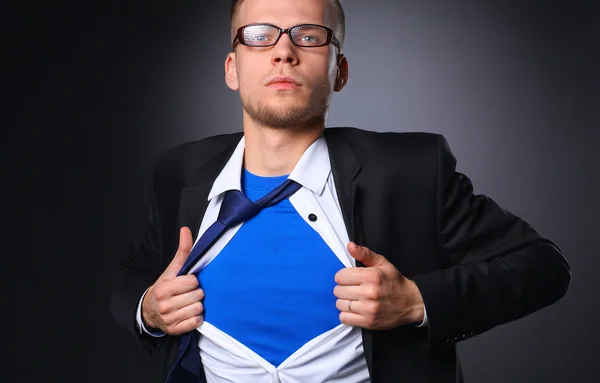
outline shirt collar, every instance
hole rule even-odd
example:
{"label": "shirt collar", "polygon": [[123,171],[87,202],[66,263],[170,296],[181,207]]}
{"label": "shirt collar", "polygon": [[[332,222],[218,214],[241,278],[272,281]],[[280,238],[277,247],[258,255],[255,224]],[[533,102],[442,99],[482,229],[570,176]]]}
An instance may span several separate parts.
{"label": "shirt collar", "polygon": [[[290,174],[288,178],[297,182],[314,193],[320,195],[322,194],[331,170],[329,155],[326,141],[322,134],[304,153]],[[215,180],[208,196],[209,201],[215,197],[229,190],[237,190],[241,191],[241,174],[242,170],[245,146],[245,137],[242,137],[235,149],[229,160]]]}

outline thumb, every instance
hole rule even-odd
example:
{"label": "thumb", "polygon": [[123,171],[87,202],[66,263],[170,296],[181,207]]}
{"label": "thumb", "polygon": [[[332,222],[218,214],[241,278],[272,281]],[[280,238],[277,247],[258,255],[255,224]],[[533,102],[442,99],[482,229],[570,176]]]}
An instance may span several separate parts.
{"label": "thumb", "polygon": [[184,264],[188,256],[191,251],[193,245],[193,241],[190,229],[187,227],[181,227],[179,234],[179,245],[177,251],[163,275],[161,279],[174,279],[177,275]]}
{"label": "thumb", "polygon": [[352,257],[356,260],[361,262],[367,267],[382,266],[387,260],[383,256],[374,252],[366,247],[360,246],[353,242],[349,242],[347,247]]}

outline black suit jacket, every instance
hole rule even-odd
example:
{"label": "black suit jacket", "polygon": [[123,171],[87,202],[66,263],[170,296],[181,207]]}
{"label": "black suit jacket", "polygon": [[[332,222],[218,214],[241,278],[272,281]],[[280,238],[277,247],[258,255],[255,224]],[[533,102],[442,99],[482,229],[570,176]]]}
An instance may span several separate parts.
{"label": "black suit jacket", "polygon": [[[555,302],[565,295],[570,284],[570,267],[555,244],[543,236],[521,219],[503,209],[486,196],[473,194],[472,184],[466,176],[455,171],[456,160],[443,136],[429,133],[379,133],[350,128],[327,128],[324,132],[339,200],[350,239],[383,255],[418,286],[427,310],[429,325],[421,328],[411,325],[383,331],[362,330],[365,355],[373,382],[462,382],[463,378],[456,352],[456,343],[536,311]],[[153,169],[146,230],[119,264],[114,278],[111,308],[117,321],[133,333],[139,344],[161,359],[167,373],[174,362],[178,337],[153,338],[140,333],[135,324],[135,313],[141,295],[160,275],[172,259],[178,246],[178,229],[188,225],[195,238],[208,202],[207,196],[215,179],[230,157],[243,133],[212,137],[178,146],[164,153]]]}

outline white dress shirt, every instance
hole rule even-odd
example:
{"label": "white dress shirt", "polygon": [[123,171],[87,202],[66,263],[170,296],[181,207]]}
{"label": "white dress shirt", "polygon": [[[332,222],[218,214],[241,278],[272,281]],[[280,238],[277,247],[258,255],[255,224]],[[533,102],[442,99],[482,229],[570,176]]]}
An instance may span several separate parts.
{"label": "white dress shirt", "polygon": [[[199,347],[207,382],[262,382],[266,383],[283,382],[287,383],[304,382],[348,382],[357,383],[370,381],[362,344],[361,328],[341,324],[309,341],[293,353],[277,367],[273,365],[241,343],[205,320],[197,329],[200,333]],[[288,177],[303,186],[288,199],[307,224],[317,232],[345,267],[355,267],[355,261],[349,253],[346,246],[349,240],[335,188],[326,141],[321,135],[305,152]],[[203,218],[196,242],[217,218],[224,195],[227,190],[241,190],[241,176],[246,139],[242,137],[231,157],[215,181],[208,197],[209,203]],[[198,272],[208,265],[221,251],[234,236],[243,223],[226,231],[191,269],[190,273]],[[141,319],[141,305],[142,297],[138,306],[137,320],[140,330],[155,336],[161,336],[147,331]],[[317,215],[317,220],[312,221],[308,219],[309,214]],[[420,326],[428,324],[426,318]]]}

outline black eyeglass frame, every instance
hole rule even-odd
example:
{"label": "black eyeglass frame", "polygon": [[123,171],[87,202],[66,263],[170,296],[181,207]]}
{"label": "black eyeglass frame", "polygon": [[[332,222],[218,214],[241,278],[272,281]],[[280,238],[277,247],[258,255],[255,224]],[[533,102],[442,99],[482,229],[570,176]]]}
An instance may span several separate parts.
{"label": "black eyeglass frame", "polygon": [[[341,49],[339,40],[335,37],[332,29],[322,25],[314,24],[299,24],[286,29],[281,28],[272,24],[264,23],[255,23],[242,26],[237,29],[236,35],[232,43],[232,48],[235,47],[235,43],[238,42],[243,45],[254,47],[270,47],[276,45],[283,34],[286,33],[294,45],[305,48],[315,48],[325,46],[332,44],[338,48],[338,52]],[[277,37],[273,43],[268,45],[259,45],[261,46],[246,44],[245,42],[243,34],[244,29],[253,26],[269,26],[277,29],[279,33]],[[309,46],[296,44],[291,34],[291,30],[300,27],[317,27],[324,28],[327,33],[326,41],[322,44]]]}

